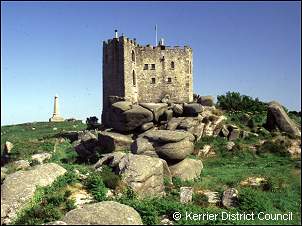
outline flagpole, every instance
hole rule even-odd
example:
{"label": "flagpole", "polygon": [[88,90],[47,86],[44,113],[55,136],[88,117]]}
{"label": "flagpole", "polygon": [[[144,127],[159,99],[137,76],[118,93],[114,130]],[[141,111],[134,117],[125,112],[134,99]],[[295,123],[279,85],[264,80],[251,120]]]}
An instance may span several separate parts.
{"label": "flagpole", "polygon": [[155,46],[157,46],[157,23],[155,26],[155,37],[156,35],[155,39],[156,38]]}

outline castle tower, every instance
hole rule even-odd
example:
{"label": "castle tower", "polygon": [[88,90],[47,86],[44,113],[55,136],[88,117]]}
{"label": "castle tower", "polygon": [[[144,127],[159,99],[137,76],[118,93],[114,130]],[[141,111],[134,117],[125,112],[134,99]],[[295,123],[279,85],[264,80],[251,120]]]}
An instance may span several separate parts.
{"label": "castle tower", "polygon": [[54,100],[54,110],[53,115],[49,120],[49,122],[60,122],[65,120],[59,115],[58,95],[55,95]]}
{"label": "castle tower", "polygon": [[180,103],[189,102],[193,102],[193,75],[192,71],[193,59],[192,49],[187,46],[182,47],[176,46],[172,47],[164,45],[163,39],[154,47],[150,45],[144,46],[137,44],[135,39],[132,40],[124,36],[118,37],[117,31],[115,31],[115,37],[103,42],[103,106],[102,123],[106,122],[106,115],[112,103],[118,100],[125,100],[133,103],[160,102],[163,97],[168,95],[171,102]]}

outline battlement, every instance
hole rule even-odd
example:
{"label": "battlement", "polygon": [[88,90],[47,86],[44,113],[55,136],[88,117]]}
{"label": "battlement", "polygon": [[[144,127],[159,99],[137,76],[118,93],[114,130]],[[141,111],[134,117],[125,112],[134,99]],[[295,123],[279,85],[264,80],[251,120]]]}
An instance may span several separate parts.
{"label": "battlement", "polygon": [[123,35],[124,36],[120,36],[117,38],[108,39],[108,40],[103,42],[103,45],[107,46],[108,45],[113,43],[114,42],[130,45],[140,48],[140,50],[141,50],[160,49],[161,50],[191,50],[192,52],[192,48],[186,45],[182,46],[174,45],[176,46],[171,46],[161,45],[159,44],[156,46],[149,44],[145,45],[141,45],[137,43],[136,39],[131,39]]}

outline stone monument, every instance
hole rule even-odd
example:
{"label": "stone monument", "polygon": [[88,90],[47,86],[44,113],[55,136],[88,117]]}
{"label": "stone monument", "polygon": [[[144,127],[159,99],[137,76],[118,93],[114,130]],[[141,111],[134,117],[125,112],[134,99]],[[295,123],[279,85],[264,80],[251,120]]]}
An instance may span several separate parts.
{"label": "stone monument", "polygon": [[64,121],[64,118],[59,115],[58,104],[58,95],[55,95],[54,100],[54,110],[53,115],[49,120],[49,122],[60,122]]}

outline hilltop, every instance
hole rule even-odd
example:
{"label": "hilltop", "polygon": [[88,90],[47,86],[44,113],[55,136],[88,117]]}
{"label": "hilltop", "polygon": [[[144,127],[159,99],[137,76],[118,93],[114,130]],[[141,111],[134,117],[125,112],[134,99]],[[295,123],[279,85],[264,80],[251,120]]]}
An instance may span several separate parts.
{"label": "hilltop", "polygon": [[[1,223],[8,222],[18,224],[38,224],[61,221],[71,224],[88,222],[126,224],[260,224],[299,224],[301,220],[300,216],[301,164],[300,160],[301,144],[299,136],[293,136],[290,129],[284,126],[288,133],[279,128],[270,129],[267,118],[280,106],[275,103],[266,103],[232,93],[219,97],[216,106],[203,106],[196,116],[175,117],[164,123],[159,123],[143,131],[126,134],[104,128],[91,119],[88,124],[77,121],[28,123],[1,127],[1,158],[7,157],[5,165],[1,167],[1,198],[7,205],[11,202],[16,203],[15,207],[9,206],[11,212],[3,217],[1,212]],[[205,218],[196,220],[189,218],[175,219],[175,211],[184,216],[188,213],[206,213],[221,214],[221,212],[236,213],[252,213],[287,214],[292,211],[293,220],[264,220],[256,219],[252,221],[241,219],[216,219]],[[289,115],[291,124],[301,128],[301,118],[298,113],[288,111],[282,107],[281,111]],[[21,184],[32,192],[30,194],[20,191],[27,201],[11,201],[10,197],[16,193]],[[111,208],[120,210],[118,215],[113,211],[107,213]],[[95,217],[100,210],[105,217]],[[197,102],[202,97],[194,96]],[[78,207],[84,206],[83,213]],[[202,133],[197,129],[202,125]]]}

